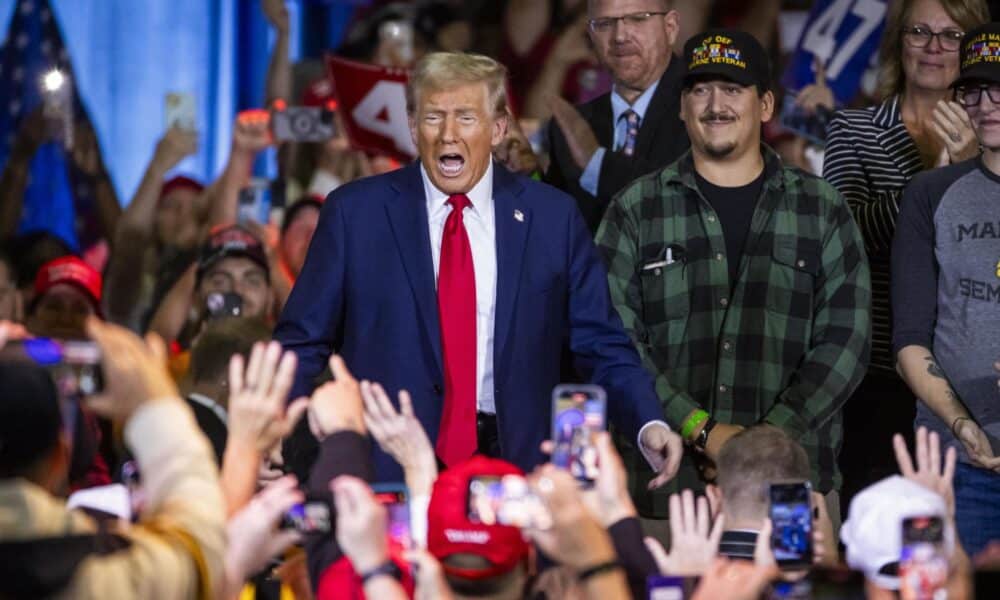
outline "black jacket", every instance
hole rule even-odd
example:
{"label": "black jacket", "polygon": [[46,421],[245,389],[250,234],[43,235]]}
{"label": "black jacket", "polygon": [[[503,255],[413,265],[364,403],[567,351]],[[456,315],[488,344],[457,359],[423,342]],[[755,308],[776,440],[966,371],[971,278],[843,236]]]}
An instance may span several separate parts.
{"label": "black jacket", "polygon": [[583,170],[576,165],[562,132],[553,119],[549,129],[550,165],[545,176],[546,182],[568,193],[575,198],[591,232],[595,234],[611,198],[627,185],[641,176],[671,164],[690,147],[684,123],[679,118],[682,81],[686,71],[679,57],[674,56],[662,77],[641,123],[634,156],[628,158],[622,153],[613,151],[614,127],[610,92],[576,108],[591,126],[599,144],[607,149],[601,167],[596,197],[581,188],[578,181]]}

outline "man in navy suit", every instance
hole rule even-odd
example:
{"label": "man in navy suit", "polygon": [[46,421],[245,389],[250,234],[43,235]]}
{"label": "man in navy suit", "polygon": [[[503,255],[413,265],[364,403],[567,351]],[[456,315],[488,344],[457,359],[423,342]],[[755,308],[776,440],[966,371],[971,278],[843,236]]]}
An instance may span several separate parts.
{"label": "man in navy suit", "polygon": [[[486,56],[437,52],[424,58],[411,73],[407,100],[412,134],[421,160],[392,173],[356,181],[335,190],[325,204],[308,255],[274,334],[300,360],[293,395],[306,394],[334,350],[341,354],[358,379],[378,380],[391,393],[408,389],[416,412],[443,463],[451,466],[477,452],[506,459],[527,470],[544,461],[539,445],[550,434],[552,388],[559,383],[561,349],[567,341],[580,371],[607,390],[609,421],[637,441],[659,476],[652,485],[664,484],[676,471],[682,453],[680,438],[665,425],[652,378],[645,370],[610,300],[605,270],[573,198],[546,185],[518,177],[492,161],[492,147],[504,138],[507,122],[504,67]],[[388,455],[376,453],[376,470],[380,480],[401,479],[399,467]]]}

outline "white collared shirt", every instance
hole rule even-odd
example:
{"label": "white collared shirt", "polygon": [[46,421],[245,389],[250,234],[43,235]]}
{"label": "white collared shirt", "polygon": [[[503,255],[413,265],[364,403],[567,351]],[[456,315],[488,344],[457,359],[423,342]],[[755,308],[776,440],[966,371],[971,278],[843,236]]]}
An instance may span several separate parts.
{"label": "white collared shirt", "polygon": [[[476,292],[476,326],[477,360],[476,394],[478,411],[495,414],[493,359],[497,266],[495,215],[493,195],[493,167],[492,160],[479,182],[466,194],[472,204],[464,211],[463,220],[469,239],[473,262]],[[449,195],[436,188],[421,164],[420,169],[424,186],[436,288],[439,271],[444,225],[453,207],[447,202]]]}

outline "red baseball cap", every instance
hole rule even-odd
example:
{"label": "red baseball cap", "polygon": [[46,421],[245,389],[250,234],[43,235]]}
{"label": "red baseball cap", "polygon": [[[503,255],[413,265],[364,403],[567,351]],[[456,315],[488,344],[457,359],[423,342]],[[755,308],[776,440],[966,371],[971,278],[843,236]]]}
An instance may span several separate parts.
{"label": "red baseball cap", "polygon": [[[495,577],[509,572],[529,555],[530,547],[517,527],[501,525],[487,525],[471,522],[467,517],[469,481],[478,476],[524,475],[522,471],[508,462],[477,455],[441,473],[434,485],[428,509],[428,551],[442,563],[442,567],[447,574],[464,579],[477,580]],[[472,554],[486,559],[492,566],[486,569],[468,569],[449,566],[444,559],[454,554]]]}
{"label": "red baseball cap", "polygon": [[178,189],[189,189],[200,194],[204,190],[204,186],[201,182],[186,176],[176,176],[163,183],[160,194],[161,199],[171,192]]}
{"label": "red baseball cap", "polygon": [[69,255],[57,258],[44,264],[39,270],[36,276],[34,288],[36,298],[40,298],[54,286],[61,283],[72,285],[85,294],[91,301],[97,313],[101,313],[100,309],[102,289],[102,278],[100,273],[78,257]]}

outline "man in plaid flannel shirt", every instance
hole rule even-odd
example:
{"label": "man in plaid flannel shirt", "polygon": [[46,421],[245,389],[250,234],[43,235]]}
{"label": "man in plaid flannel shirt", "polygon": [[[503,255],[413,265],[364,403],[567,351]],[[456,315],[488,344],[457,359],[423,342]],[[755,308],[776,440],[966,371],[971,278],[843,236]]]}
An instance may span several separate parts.
{"label": "man in plaid flannel shirt", "polygon": [[[667,168],[638,179],[611,203],[596,238],[608,265],[611,296],[647,367],[654,374],[667,421],[690,445],[675,485],[699,489],[714,476],[714,460],[725,441],[743,428],[763,421],[781,428],[808,451],[814,490],[824,494],[837,491],[841,477],[836,464],[842,437],[841,407],[864,375],[870,351],[870,279],[862,239],[843,197],[824,180],[782,165],[778,155],[760,142],[760,124],[773,116],[774,102],[766,53],[751,35],[734,31],[714,31],[693,37],[684,48],[689,71],[684,81],[681,111],[693,149]],[[643,516],[666,517],[667,492],[641,493],[650,475],[628,451],[632,490]]]}

